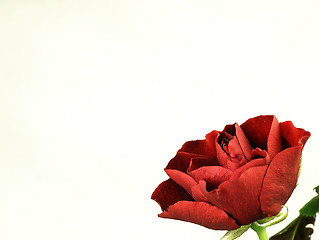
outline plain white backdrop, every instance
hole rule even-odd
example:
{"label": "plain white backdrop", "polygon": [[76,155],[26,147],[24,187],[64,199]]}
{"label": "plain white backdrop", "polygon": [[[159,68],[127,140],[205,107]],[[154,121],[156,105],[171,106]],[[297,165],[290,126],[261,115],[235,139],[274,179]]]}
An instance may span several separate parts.
{"label": "plain white backdrop", "polygon": [[[224,126],[235,122],[242,123],[249,118],[262,114],[275,114],[280,122],[288,120],[312,133],[303,153],[303,162],[299,183],[288,203],[290,214],[285,222],[268,229],[271,236],[298,215],[298,209],[315,194],[312,189],[318,184],[319,109],[318,92],[319,66],[319,2],[314,0],[272,1],[207,1],[90,0],[58,0],[54,1],[20,0],[1,0],[0,5],[0,239],[11,240],[152,239],[218,239],[226,232],[210,230],[194,224],[158,218],[160,207],[149,198],[159,183],[167,179],[163,169],[185,141],[204,138],[211,130],[222,130]],[[242,239],[256,239],[255,233],[249,231]]]}

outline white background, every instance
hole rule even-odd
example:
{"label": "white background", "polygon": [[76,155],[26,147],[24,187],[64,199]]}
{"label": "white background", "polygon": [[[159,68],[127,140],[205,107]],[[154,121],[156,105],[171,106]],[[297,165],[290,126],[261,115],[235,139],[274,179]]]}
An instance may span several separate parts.
{"label": "white background", "polygon": [[[318,170],[319,124],[318,106],[319,50],[319,1],[270,1],[236,1],[116,0],[111,1],[85,0],[42,1],[32,0],[1,0],[0,5],[0,239],[8,240],[155,239],[218,239],[226,232],[210,230],[194,224],[158,218],[160,207],[149,198],[159,183],[167,179],[163,169],[185,141],[204,138],[211,130],[222,130],[225,125],[236,122],[242,123],[249,118],[262,114],[275,114],[280,121],[292,120],[296,126],[309,130],[312,134],[304,150],[303,164],[298,186],[287,204],[291,212],[287,221],[269,229],[270,236],[298,215],[298,209],[315,194],[311,189],[319,184]],[[256,239],[255,233],[249,231],[242,239]]]}

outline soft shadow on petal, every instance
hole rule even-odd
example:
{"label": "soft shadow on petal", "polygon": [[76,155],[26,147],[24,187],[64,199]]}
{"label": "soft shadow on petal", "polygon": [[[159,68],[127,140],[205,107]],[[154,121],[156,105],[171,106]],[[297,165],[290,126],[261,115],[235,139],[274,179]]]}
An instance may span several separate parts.
{"label": "soft shadow on petal", "polygon": [[239,227],[233,219],[228,216],[225,212],[217,207],[204,202],[198,202],[180,201],[169,207],[167,211],[162,212],[159,216],[160,217],[173,219],[180,220],[193,223],[198,224],[205,227],[216,230],[231,230],[235,229]]}
{"label": "soft shadow on petal", "polygon": [[167,209],[168,207],[169,206],[174,204],[179,201],[183,200],[192,201],[193,199],[190,194],[187,193],[187,191],[177,184],[171,179],[168,179],[160,184],[154,191],[151,197],[151,199],[155,200],[161,207],[163,211]]}
{"label": "soft shadow on petal", "polygon": [[302,147],[301,145],[297,147],[288,148],[277,154],[270,164],[265,176],[260,196],[261,208],[264,214],[271,216],[278,214],[278,213],[289,198],[296,186],[297,181],[301,155]]}
{"label": "soft shadow on petal", "polygon": [[[255,221],[266,216],[261,212],[259,198],[260,193],[263,180],[267,167],[268,166],[256,166],[248,169],[241,174],[239,178],[227,181],[221,184],[218,189],[216,189],[210,192],[205,191],[206,189],[202,189],[202,190],[208,199],[213,205],[217,206],[222,209],[229,214],[241,224],[245,225]],[[203,184],[201,184],[202,188],[203,188]]]}

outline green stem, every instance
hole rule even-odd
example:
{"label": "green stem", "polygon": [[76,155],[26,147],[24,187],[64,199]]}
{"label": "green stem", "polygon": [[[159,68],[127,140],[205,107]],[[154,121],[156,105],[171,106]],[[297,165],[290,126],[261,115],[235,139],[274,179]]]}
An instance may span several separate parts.
{"label": "green stem", "polygon": [[253,223],[252,222],[251,228],[258,234],[259,240],[269,240],[266,230],[266,227],[260,226],[259,224]]}

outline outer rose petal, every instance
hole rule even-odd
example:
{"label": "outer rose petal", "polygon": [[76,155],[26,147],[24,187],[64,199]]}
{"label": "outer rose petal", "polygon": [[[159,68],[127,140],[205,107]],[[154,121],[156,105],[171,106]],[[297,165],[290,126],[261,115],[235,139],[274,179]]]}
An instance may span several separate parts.
{"label": "outer rose petal", "polygon": [[216,189],[210,192],[206,192],[205,193],[206,189],[202,187],[202,190],[210,202],[214,205],[222,209],[233,217],[241,224],[245,225],[265,217],[260,208],[259,197],[262,185],[263,180],[267,167],[268,166],[256,166],[248,169],[241,174],[239,178],[230,180],[223,183]]}
{"label": "outer rose petal", "polygon": [[204,202],[198,202],[180,201],[169,207],[167,211],[162,212],[158,217],[169,218],[194,223],[211,229],[220,230],[233,230],[239,227],[234,220],[227,215],[224,211],[216,207]]}
{"label": "outer rose petal", "polygon": [[169,206],[174,204],[179,201],[184,200],[192,201],[193,199],[182,187],[175,183],[172,179],[169,179],[163,182],[156,188],[151,197],[151,199],[155,200],[160,205],[162,210],[166,210]]}
{"label": "outer rose petal", "polygon": [[302,150],[302,146],[299,146],[286,149],[275,156],[275,158],[271,161],[264,180],[260,196],[261,208],[264,214],[271,216],[275,215],[281,210],[282,206],[286,203],[293,191],[296,186],[298,175],[300,163],[301,154]]}

